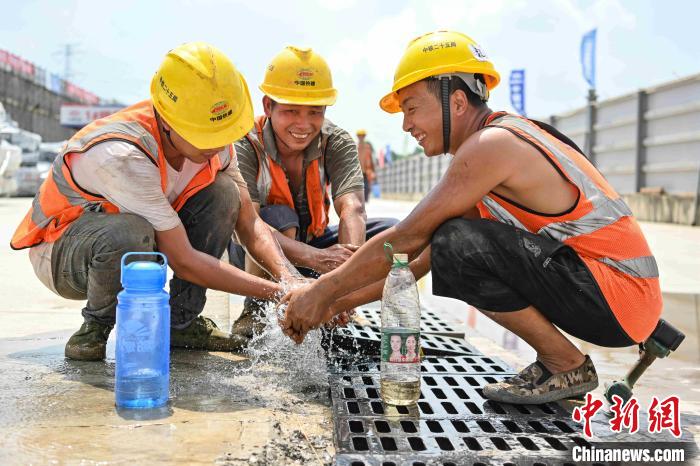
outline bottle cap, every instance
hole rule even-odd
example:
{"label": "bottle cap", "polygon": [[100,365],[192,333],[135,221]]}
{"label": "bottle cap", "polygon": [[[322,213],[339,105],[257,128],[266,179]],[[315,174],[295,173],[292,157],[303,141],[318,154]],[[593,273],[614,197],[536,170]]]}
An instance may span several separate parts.
{"label": "bottle cap", "polygon": [[[124,288],[130,290],[160,290],[164,288],[167,277],[167,259],[162,254],[156,253],[128,253],[123,256],[122,260],[121,283]],[[164,263],[160,263],[146,260],[139,260],[126,264],[125,260],[127,257],[135,254],[156,256],[161,256]]]}
{"label": "bottle cap", "polygon": [[408,263],[408,254],[402,253],[397,253],[393,254],[394,261],[399,261],[403,263]]}

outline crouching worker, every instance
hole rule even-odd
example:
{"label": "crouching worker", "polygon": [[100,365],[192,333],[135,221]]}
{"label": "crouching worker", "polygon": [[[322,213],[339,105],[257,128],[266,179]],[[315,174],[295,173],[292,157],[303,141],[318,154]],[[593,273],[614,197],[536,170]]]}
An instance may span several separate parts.
{"label": "crouching worker", "polygon": [[239,172],[232,143],[249,131],[253,124],[252,105],[245,80],[223,53],[206,43],[189,43],[169,51],[151,83],[151,98],[85,126],[67,143],[35,198],[32,207],[13,236],[11,246],[15,249],[29,248],[29,256],[37,276],[49,288],[66,299],[88,299],[82,313],[85,321],[64,347],[66,357],[79,360],[103,360],[108,336],[115,323],[116,296],[120,289],[120,259],[129,251],[160,251],[166,255],[175,275],[170,284],[171,346],[222,351],[238,350],[247,344],[244,338],[221,332],[210,319],[200,316],[204,306],[206,288],[270,299],[281,292],[281,284],[251,276],[220,260],[234,230],[253,256],[276,280],[290,280],[298,274],[287,260],[269,230],[256,213]]}
{"label": "crouching worker", "polygon": [[410,43],[396,71],[393,89],[379,104],[387,113],[403,112],[403,129],[413,135],[429,157],[446,152],[455,155],[445,175],[405,220],[367,242],[344,265],[308,286],[293,291],[284,298],[289,304],[283,329],[298,342],[306,332],[345,308],[378,298],[390,265],[384,257],[383,242],[391,242],[395,251],[409,253],[415,275],[421,276],[432,268],[433,293],[469,302],[499,324],[517,334],[537,351],[537,360],[514,377],[484,387],[483,394],[493,400],[515,403],[539,403],[580,395],[597,388],[598,378],[592,361],[567,338],[563,332],[593,344],[610,347],[626,347],[644,341],[656,326],[662,305],[656,264],[641,230],[626,204],[571,140],[549,126],[502,112],[492,112],[486,104],[489,93],[498,83],[500,77],[480,47],[464,34],[442,31],[421,36]]}
{"label": "crouching worker", "polygon": [[[395,224],[398,220],[381,218],[367,220],[364,203],[364,182],[356,145],[350,135],[325,117],[326,107],[335,104],[337,92],[333,87],[331,72],[325,60],[311,49],[289,46],[273,58],[268,67],[260,89],[264,94],[262,102],[265,114],[256,118],[254,130],[235,144],[242,176],[247,183],[253,204],[263,220],[271,226],[286,256],[308,276],[316,276],[334,269],[345,261],[365,240]],[[263,329],[265,302],[247,298],[241,317],[234,323],[232,332],[249,337]],[[243,250],[234,243],[229,251],[232,262],[249,272],[262,276],[260,269],[243,255]],[[338,225],[329,226],[330,199],[340,220]]]}

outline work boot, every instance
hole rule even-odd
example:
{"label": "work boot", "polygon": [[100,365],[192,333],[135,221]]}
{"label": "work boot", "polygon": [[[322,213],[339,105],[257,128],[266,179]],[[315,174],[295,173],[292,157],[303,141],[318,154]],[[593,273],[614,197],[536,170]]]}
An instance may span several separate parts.
{"label": "work boot", "polygon": [[232,325],[232,334],[244,336],[247,338],[252,338],[256,335],[260,335],[264,330],[266,325],[266,321],[264,308],[270,301],[256,299],[249,297],[245,298],[243,310],[240,316]]}
{"label": "work boot", "polygon": [[102,324],[96,321],[91,321],[85,320],[78,331],[73,334],[68,341],[65,347],[65,356],[73,360],[92,361],[96,361],[105,359],[107,341],[113,326]]}
{"label": "work boot", "polygon": [[229,335],[221,331],[211,319],[203,316],[198,316],[189,326],[183,329],[177,329],[171,328],[171,338],[170,343],[171,347],[215,351],[231,351],[235,352],[240,351],[246,348],[248,344],[248,339],[240,335]]}
{"label": "work boot", "polygon": [[497,383],[487,384],[483,389],[484,397],[495,401],[518,404],[539,404],[582,395],[595,389],[598,385],[598,377],[591,359],[586,355],[584,363],[580,366],[567,372],[552,374],[540,361],[536,361],[514,376]]}

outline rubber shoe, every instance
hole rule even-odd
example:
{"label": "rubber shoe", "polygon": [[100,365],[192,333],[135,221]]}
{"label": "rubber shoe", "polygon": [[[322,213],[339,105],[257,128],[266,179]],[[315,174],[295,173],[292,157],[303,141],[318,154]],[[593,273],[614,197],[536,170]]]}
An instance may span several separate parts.
{"label": "rubber shoe", "polygon": [[221,331],[211,319],[203,316],[198,316],[189,326],[183,329],[171,329],[171,347],[215,351],[228,351],[237,352],[245,349],[248,345],[249,339],[240,335],[230,335]]}
{"label": "rubber shoe", "polygon": [[269,301],[254,299],[249,297],[245,299],[242,313],[237,320],[233,323],[231,332],[235,335],[240,335],[250,339],[257,335],[261,335],[265,328],[266,322],[264,308]]}
{"label": "rubber shoe", "polygon": [[598,377],[594,366],[590,358],[586,355],[584,363],[575,369],[561,373],[553,374],[539,361],[534,362],[515,376],[502,381],[484,386],[483,393],[485,398],[496,401],[517,404],[539,404],[579,396],[591,391],[598,387]]}
{"label": "rubber shoe", "polygon": [[65,346],[65,356],[70,359],[85,361],[97,361],[105,359],[107,341],[111,330],[112,326],[99,323],[95,321],[88,321],[84,321],[79,330],[72,335]]}

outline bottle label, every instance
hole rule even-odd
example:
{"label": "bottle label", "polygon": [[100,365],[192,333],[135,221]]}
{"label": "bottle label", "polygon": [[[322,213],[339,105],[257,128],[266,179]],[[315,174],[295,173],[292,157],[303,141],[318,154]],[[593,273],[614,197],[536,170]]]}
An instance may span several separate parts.
{"label": "bottle label", "polygon": [[156,348],[156,341],[152,337],[150,329],[141,322],[137,320],[128,320],[118,327],[117,332],[117,343],[125,353],[136,353],[153,352]]}
{"label": "bottle label", "polygon": [[420,331],[415,329],[399,327],[382,328],[381,351],[381,361],[393,363],[416,363],[420,362]]}

